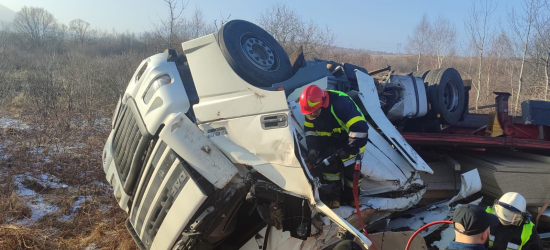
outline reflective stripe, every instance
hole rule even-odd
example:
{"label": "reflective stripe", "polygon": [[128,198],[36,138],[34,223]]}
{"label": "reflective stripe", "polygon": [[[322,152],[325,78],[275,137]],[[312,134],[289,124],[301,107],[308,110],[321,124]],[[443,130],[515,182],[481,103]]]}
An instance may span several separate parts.
{"label": "reflective stripe", "polygon": [[318,136],[317,132],[313,131],[309,131],[305,133],[305,136]]}
{"label": "reflective stripe", "polygon": [[331,173],[323,173],[323,179],[329,181],[336,181],[340,180],[340,173],[335,174]]}
{"label": "reflective stripe", "polygon": [[489,238],[489,242],[488,246],[491,247],[493,247],[494,243],[495,237],[494,235],[490,235]]}
{"label": "reflective stripe", "polygon": [[[342,159],[343,165],[344,163],[344,167],[346,167],[350,165],[355,163],[355,157],[358,155],[354,154],[351,154],[348,158]],[[360,152],[362,156],[366,148],[366,145],[362,147],[361,146],[360,151]]]}
{"label": "reflective stripe", "polygon": [[330,136],[333,134],[330,132],[326,132],[316,131],[317,135],[322,136]]}
{"label": "reflective stripe", "polygon": [[348,129],[354,124],[359,121],[365,121],[365,118],[360,116],[357,116],[352,118],[345,124]]}
{"label": "reflective stripe", "polygon": [[313,128],[314,127],[313,123],[305,121],[304,122],[304,126],[306,127]]}
{"label": "reflective stripe", "polygon": [[521,235],[522,244],[521,245],[519,248],[519,250],[521,250],[524,245],[528,242],[531,236],[533,230],[534,224],[535,223],[531,222],[527,224],[524,224]]}
{"label": "reflective stripe", "polygon": [[316,102],[312,102],[309,100],[307,100],[308,105],[311,107],[313,107],[320,103],[320,101]]}
{"label": "reflective stripe", "polygon": [[516,244],[509,242],[508,241],[507,248],[505,249],[510,250],[516,250],[520,249],[520,246]]}
{"label": "reflective stripe", "polygon": [[367,133],[361,132],[349,132],[349,137],[358,138],[365,138],[367,137]]}
{"label": "reflective stripe", "polygon": [[488,213],[493,214],[493,210],[491,206],[488,206],[485,211]]}
{"label": "reflective stripe", "polygon": [[340,128],[334,128],[333,131],[335,133],[341,133],[342,131],[342,129]]}
{"label": "reflective stripe", "polygon": [[[364,117],[364,115],[357,104],[356,104],[350,96],[345,93],[340,91],[330,90],[328,91],[331,92],[336,93],[340,96],[345,96],[349,98],[355,105],[357,110],[361,115],[362,120],[366,121]],[[346,126],[343,121],[338,118],[333,109],[333,107],[331,104],[331,112],[337,121],[346,132],[349,132],[349,126]],[[358,117],[355,117],[351,119],[347,122],[349,123],[354,119]],[[356,122],[351,123],[351,125]]]}
{"label": "reflective stripe", "polygon": [[355,159],[353,158],[351,159],[350,159],[346,161],[343,162],[344,167],[347,167],[355,164]]}
{"label": "reflective stripe", "polygon": [[330,136],[328,137],[332,136],[332,133],[330,132],[313,131],[312,131],[309,131],[304,134],[307,136]]}
{"label": "reflective stripe", "polygon": [[[351,180],[345,179],[345,182],[346,186],[351,187],[349,188],[353,188],[353,180],[349,181]],[[362,179],[359,179],[358,182],[358,186],[360,186],[362,181]]]}

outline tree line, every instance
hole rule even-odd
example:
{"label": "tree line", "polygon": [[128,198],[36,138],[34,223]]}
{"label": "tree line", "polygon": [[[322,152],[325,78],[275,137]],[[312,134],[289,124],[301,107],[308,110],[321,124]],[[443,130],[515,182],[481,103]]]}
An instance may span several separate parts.
{"label": "tree line", "polygon": [[[61,23],[49,12],[43,8],[26,6],[17,12],[14,22],[0,30],[0,83],[4,86],[0,90],[0,105],[31,114],[36,114],[42,117],[71,114],[87,117],[105,117],[110,113],[118,96],[122,94],[135,68],[144,58],[172,47],[181,53],[181,43],[216,31],[231,18],[231,14],[215,20],[207,20],[199,7],[186,16],[187,3],[180,0],[163,0],[166,12],[153,22],[151,29],[140,34],[95,29],[93,25],[81,19],[75,19],[66,24]],[[253,21],[272,34],[290,56],[302,50],[308,60],[316,58],[351,63],[373,70],[391,65],[396,74],[447,67],[456,67],[465,79],[472,79],[471,104],[474,108],[493,103],[493,91],[507,91],[513,94],[513,107],[517,110],[518,104],[527,99],[548,100],[550,41],[550,9],[548,0],[524,0],[522,8],[509,11],[506,22],[497,22],[494,11],[498,3],[493,0],[474,0],[463,24],[453,24],[443,15],[431,17],[425,14],[409,35],[405,47],[407,54],[374,54],[366,50],[336,47],[336,34],[328,27],[303,18],[298,12],[281,3],[270,5]],[[457,25],[463,25],[468,36],[463,40],[457,41]]]}
{"label": "tree line", "polygon": [[516,114],[520,114],[520,105],[523,100],[548,100],[550,43],[550,5],[548,0],[523,0],[520,8],[507,10],[506,17],[503,21],[494,14],[499,3],[495,0],[474,0],[463,24],[466,36],[462,42],[463,46],[457,46],[456,35],[456,26],[442,16],[431,22],[425,14],[408,39],[406,50],[414,57],[417,71],[445,67],[456,67],[465,79],[471,79],[472,85],[470,104],[475,110],[482,106],[494,103],[494,91],[511,92],[510,108]]}

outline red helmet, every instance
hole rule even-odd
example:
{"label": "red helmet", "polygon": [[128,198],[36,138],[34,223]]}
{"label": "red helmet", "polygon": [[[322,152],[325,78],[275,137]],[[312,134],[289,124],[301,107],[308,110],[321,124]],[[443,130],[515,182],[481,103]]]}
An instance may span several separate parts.
{"label": "red helmet", "polygon": [[322,107],[327,108],[329,103],[329,98],[327,92],[323,90],[316,85],[308,85],[303,91],[299,99],[300,107],[302,113],[306,115],[311,113],[317,110]]}

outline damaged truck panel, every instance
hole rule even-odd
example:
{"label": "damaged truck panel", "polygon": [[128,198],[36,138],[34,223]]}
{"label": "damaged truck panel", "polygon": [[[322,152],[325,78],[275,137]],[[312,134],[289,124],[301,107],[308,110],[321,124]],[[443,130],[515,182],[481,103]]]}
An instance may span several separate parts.
{"label": "damaged truck panel", "polygon": [[[261,173],[280,187],[290,192],[306,197],[310,202],[314,202],[312,188],[299,161],[295,155],[294,140],[288,121],[288,109],[285,113],[280,113],[250,116],[220,121],[199,125],[217,147],[235,163],[250,166]],[[275,129],[266,129],[262,127],[262,117],[279,117],[274,119],[280,119],[285,121],[274,122]],[[208,134],[208,131],[224,131],[220,134]]]}
{"label": "damaged truck panel", "polygon": [[173,148],[175,152],[212,184],[216,187],[221,189],[238,173],[237,169],[217,147],[205,136],[201,130],[182,113],[172,117],[172,120],[166,124],[166,128],[160,134],[160,138]]}
{"label": "damaged truck panel", "polygon": [[369,115],[373,119],[376,124],[371,124],[381,129],[387,139],[400,153],[409,163],[415,170],[434,174],[433,171],[427,164],[405,140],[399,132],[394,127],[380,108],[379,100],[375,84],[373,78],[367,74],[356,70],[358,84],[360,93],[359,96]]}

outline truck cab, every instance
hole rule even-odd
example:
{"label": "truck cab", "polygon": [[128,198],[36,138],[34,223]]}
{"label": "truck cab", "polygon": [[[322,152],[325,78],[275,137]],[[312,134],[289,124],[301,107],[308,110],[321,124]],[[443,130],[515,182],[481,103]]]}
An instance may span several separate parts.
{"label": "truck cab", "polygon": [[[308,170],[303,156],[307,149],[303,127],[304,118],[297,107],[298,96],[307,85],[315,84],[323,88],[341,90],[342,84],[330,69],[330,62],[320,60],[291,62],[279,44],[263,29],[247,21],[235,20],[224,25],[219,32],[183,43],[183,54],[179,55],[172,49],[145,59],[136,70],[118,104],[113,117],[113,128],[103,151],[103,167],[119,206],[128,213],[127,228],[140,249],[249,249],[268,246],[272,249],[288,249],[291,245],[303,249],[320,249],[338,242],[342,237],[333,230],[347,231],[367,248],[372,244],[357,228],[359,223],[353,207],[330,209],[319,200],[320,181]],[[360,207],[366,221],[375,222],[394,212],[405,210],[418,203],[425,191],[425,186],[419,176],[419,172],[434,173],[427,164],[403,138],[382,108],[375,79],[361,67],[346,70],[348,83],[355,87],[347,89],[364,113],[369,125],[369,136],[361,171],[362,177]],[[422,79],[409,76],[420,87]],[[277,237],[277,242],[267,240],[269,235]]]}

